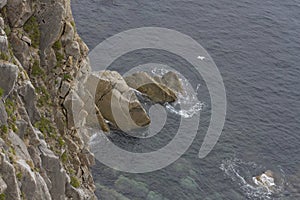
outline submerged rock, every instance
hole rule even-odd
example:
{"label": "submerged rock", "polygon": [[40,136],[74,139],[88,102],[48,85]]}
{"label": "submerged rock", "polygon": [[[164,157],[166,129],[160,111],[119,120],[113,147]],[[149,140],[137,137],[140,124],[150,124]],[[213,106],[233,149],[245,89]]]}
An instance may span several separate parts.
{"label": "submerged rock", "polygon": [[166,200],[162,195],[157,193],[153,191],[150,191],[147,196],[146,200]]}
{"label": "submerged rock", "polygon": [[145,199],[147,196],[149,191],[146,184],[141,182],[138,182],[134,180],[128,178],[121,175],[117,180],[115,183],[115,186],[117,190],[123,194],[130,194],[130,196],[140,199]]}
{"label": "submerged rock", "polygon": [[199,186],[194,179],[188,176],[185,178],[181,179],[180,184],[183,188],[191,191],[195,191],[199,190],[200,187]]}
{"label": "submerged rock", "polygon": [[97,184],[97,188],[99,191],[101,200],[129,200],[128,198],[112,189],[106,187],[99,184]]}
{"label": "submerged rock", "polygon": [[147,96],[153,101],[157,103],[160,103],[173,102],[177,100],[177,97],[174,91],[165,85],[158,82],[153,78],[145,72],[138,72],[126,77],[125,76],[125,80],[128,85],[133,88],[139,91]]}

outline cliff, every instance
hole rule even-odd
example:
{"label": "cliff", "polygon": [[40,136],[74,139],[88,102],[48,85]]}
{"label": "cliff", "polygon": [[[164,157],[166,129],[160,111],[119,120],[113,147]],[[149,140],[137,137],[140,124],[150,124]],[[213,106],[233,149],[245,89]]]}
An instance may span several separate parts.
{"label": "cliff", "polygon": [[81,127],[85,122],[86,113],[83,108],[84,102],[82,98],[84,94],[82,87],[90,70],[89,62],[87,57],[88,51],[87,47],[77,34],[70,6],[70,0],[0,0],[0,51],[0,179],[0,199],[18,200],[23,199],[33,200],[50,199],[56,200],[65,199],[96,199],[94,192],[95,188],[89,167],[94,164],[94,156],[89,152],[87,130]]}

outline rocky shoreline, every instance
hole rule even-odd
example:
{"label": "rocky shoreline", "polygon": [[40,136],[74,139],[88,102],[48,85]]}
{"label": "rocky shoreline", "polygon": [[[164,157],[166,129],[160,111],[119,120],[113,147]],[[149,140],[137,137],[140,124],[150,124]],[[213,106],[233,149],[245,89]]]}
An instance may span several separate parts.
{"label": "rocky shoreline", "polygon": [[[150,118],[134,92],[139,92],[154,103],[164,104],[173,102],[177,100],[177,95],[183,91],[183,86],[177,74],[171,71],[160,77],[156,76],[152,78],[147,72],[138,72],[123,78],[118,72],[106,70],[107,71],[95,72],[90,75],[85,85],[86,93],[88,93],[91,101],[88,105],[91,108],[85,109],[90,111],[87,117],[87,123],[92,126],[99,123],[103,131],[108,132],[110,127],[104,122],[107,121],[115,127],[120,129],[126,132],[131,131],[148,126],[151,122]],[[94,114],[98,117],[93,116],[93,110],[99,110],[99,112]]]}
{"label": "rocky shoreline", "polygon": [[[12,1],[0,0],[0,51],[0,151],[0,199],[60,200],[69,199],[77,200],[88,199],[97,199],[94,193],[95,186],[90,168],[95,162],[93,154],[89,150],[89,137],[88,130],[85,125],[100,124],[103,131],[108,132],[111,125],[124,130],[131,130],[150,125],[150,118],[136,96],[134,91],[139,91],[155,103],[176,102],[178,92],[182,92],[182,86],[177,75],[171,71],[162,77],[153,77],[143,72],[137,73],[124,78],[116,72],[106,71],[91,74],[91,69],[88,58],[88,48],[78,35],[76,29],[70,6],[70,0],[60,0],[54,1],[16,0]],[[113,112],[119,112],[121,117],[116,118]]]}

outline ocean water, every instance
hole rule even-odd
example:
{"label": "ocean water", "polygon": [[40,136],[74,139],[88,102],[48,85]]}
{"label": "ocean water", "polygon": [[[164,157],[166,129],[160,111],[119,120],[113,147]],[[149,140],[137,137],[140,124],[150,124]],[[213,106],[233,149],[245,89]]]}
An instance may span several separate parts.
{"label": "ocean water", "polygon": [[[164,51],[144,50],[127,54],[115,61],[109,68],[125,74],[131,67],[151,62],[157,62],[171,66],[182,72],[195,90],[200,104],[192,108],[201,113],[198,134],[188,151],[176,162],[161,170],[143,174],[131,174],[113,170],[99,162],[92,169],[97,188],[96,194],[101,199],[110,192],[115,191],[130,199],[146,199],[145,194],[150,190],[154,199],[188,199],[300,199],[300,2],[296,0],[236,0],[151,0],[147,1],[137,0],[128,1],[116,0],[72,0],[72,8],[78,32],[91,50],[98,44],[107,38],[128,29],[153,26],[174,29],[192,37],[206,49],[217,65],[223,78],[227,97],[227,112],[225,125],[221,137],[212,152],[203,159],[198,159],[198,153],[209,124],[211,110],[209,94],[204,80],[193,72],[184,70],[190,65],[185,60]],[[139,152],[154,150],[162,147],[171,140],[178,127],[178,120],[183,112],[176,110],[175,114],[171,116],[166,127],[152,140],[135,139],[116,131],[112,135],[110,139],[119,146],[127,150]],[[277,186],[275,192],[271,193],[252,184],[252,177],[270,169],[276,173]],[[170,113],[175,112],[171,109],[166,109]],[[130,188],[130,184],[139,186]]]}

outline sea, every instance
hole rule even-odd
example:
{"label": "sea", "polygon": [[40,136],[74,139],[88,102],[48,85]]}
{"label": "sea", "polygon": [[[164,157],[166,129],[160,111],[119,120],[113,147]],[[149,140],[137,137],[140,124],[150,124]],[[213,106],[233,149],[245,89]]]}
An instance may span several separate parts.
{"label": "sea", "polygon": [[[96,194],[99,199],[196,200],[215,200],[270,199],[295,200],[300,199],[300,0],[142,0],[72,0],[71,5],[78,33],[91,51],[108,38],[127,30],[148,27],[158,27],[176,31],[188,36],[200,44],[207,52],[213,60],[222,77],[226,93],[226,115],[224,127],[218,141],[211,152],[205,158],[199,158],[198,153],[208,129],[212,115],[211,96],[204,78],[197,73],[187,59],[161,49],[141,49],[129,52],[119,57],[107,68],[125,74],[133,68],[147,64],[152,67],[149,72],[155,75],[163,75],[166,71],[163,66],[168,66],[180,72],[185,86],[186,95],[179,100],[190,103],[188,108],[182,109],[178,105],[170,104],[161,105],[158,110],[165,109],[166,119],[163,128],[155,135],[149,138],[135,138],[112,128],[110,135],[106,138],[124,150],[139,153],[156,151],[170,143],[178,130],[181,118],[187,119],[195,114],[201,116],[198,125],[197,134],[189,148],[175,161],[160,169],[143,173],[125,172],[109,166],[98,159],[92,169],[94,180],[96,184]],[[267,170],[274,171],[276,187],[271,190],[255,185],[252,178],[261,174]],[[93,137],[94,140],[101,140],[105,138]],[[148,101],[144,100],[143,104],[148,105]],[[159,120],[151,119],[159,124]]]}

